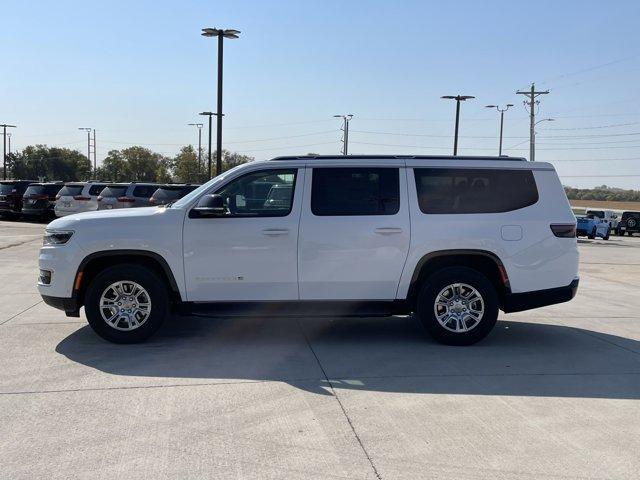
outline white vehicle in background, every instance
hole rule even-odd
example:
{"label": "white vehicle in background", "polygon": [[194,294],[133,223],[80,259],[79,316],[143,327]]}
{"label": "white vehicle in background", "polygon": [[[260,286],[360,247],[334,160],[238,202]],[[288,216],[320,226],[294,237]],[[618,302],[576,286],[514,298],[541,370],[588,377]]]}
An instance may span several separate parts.
{"label": "white vehicle in background", "polygon": [[56,216],[61,217],[73,214],[98,210],[98,206],[97,197],[107,183],[93,182],[67,182],[57,195],[54,210]]}
{"label": "white vehicle in background", "polygon": [[47,226],[40,255],[38,290],[47,304],[77,317],[82,306],[93,331],[113,343],[135,343],[149,338],[172,311],[212,314],[237,313],[267,314],[277,321],[279,315],[314,315],[357,316],[414,314],[434,338],[446,344],[467,345],[483,339],[495,326],[499,310],[514,312],[572,300],[579,285],[576,223],[560,180],[551,164],[515,158],[492,157],[386,156],[322,156],[284,157],[244,164],[221,174],[169,206],[86,213],[56,220]]}
{"label": "white vehicle in background", "polygon": [[618,227],[620,219],[618,214],[612,210],[603,209],[587,207],[585,210],[585,215],[591,215],[600,218],[608,224],[610,232],[618,235]]}

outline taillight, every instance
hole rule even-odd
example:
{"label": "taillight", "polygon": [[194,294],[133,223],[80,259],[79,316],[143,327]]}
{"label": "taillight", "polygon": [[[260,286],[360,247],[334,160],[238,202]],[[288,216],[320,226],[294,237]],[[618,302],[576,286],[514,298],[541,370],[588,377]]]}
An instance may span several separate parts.
{"label": "taillight", "polygon": [[79,195],[77,196],[73,196],[74,200],[87,201],[91,200],[90,199],[90,197],[87,197]]}
{"label": "taillight", "polygon": [[123,196],[124,197],[118,197],[117,200],[119,202],[127,203],[131,203],[135,202],[135,198]]}
{"label": "taillight", "polygon": [[556,237],[563,238],[576,238],[576,224],[551,224],[550,227],[553,233]]}

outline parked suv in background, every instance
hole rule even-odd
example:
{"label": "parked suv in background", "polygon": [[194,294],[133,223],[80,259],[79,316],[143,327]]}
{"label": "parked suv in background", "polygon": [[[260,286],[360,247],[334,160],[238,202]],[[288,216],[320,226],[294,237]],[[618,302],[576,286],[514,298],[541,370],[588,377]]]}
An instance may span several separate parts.
{"label": "parked suv in background", "polygon": [[26,217],[37,217],[42,219],[46,219],[54,216],[54,211],[56,196],[63,186],[63,182],[52,182],[50,183],[31,183],[27,188],[23,196],[23,201],[22,214]]}
{"label": "parked suv in background", "polygon": [[577,215],[576,218],[577,222],[576,231],[576,237],[586,236],[590,239],[595,239],[597,236],[609,241],[611,228],[608,222],[602,218],[592,214],[586,215]]}
{"label": "parked suv in background", "polygon": [[272,316],[314,314],[362,316],[413,313],[435,339],[446,344],[467,345],[484,338],[495,326],[499,309],[509,313],[567,301],[574,297],[578,284],[578,257],[575,220],[559,178],[551,164],[499,157],[305,156],[251,162],[226,171],[168,207],[81,214],[55,220],[46,229],[39,259],[40,272],[38,289],[46,303],[77,317],[82,305],[90,325],[101,336],[113,342],[131,343],[145,340],[156,331],[171,311],[215,313],[248,312]]}
{"label": "parked suv in background", "polygon": [[28,180],[4,180],[0,182],[0,215],[10,218],[18,218],[21,214],[23,203],[23,196],[27,188],[34,181]]}
{"label": "parked suv in background", "polygon": [[114,209],[125,208],[142,207],[150,206],[149,199],[158,187],[158,185],[153,183],[132,183],[128,184],[107,184],[98,197],[98,210]]}
{"label": "parked suv in background", "polygon": [[622,213],[618,229],[621,235],[625,235],[625,233],[631,236],[635,233],[640,232],[640,212],[632,211],[626,211]]}
{"label": "parked suv in background", "polygon": [[97,199],[98,195],[106,185],[105,183],[91,182],[73,182],[65,184],[63,188],[59,191],[56,201],[55,208],[55,215],[58,217],[89,211],[94,211],[98,209],[98,204]]}
{"label": "parked suv in background", "polygon": [[149,200],[150,205],[165,205],[179,199],[199,187],[201,185],[183,184],[170,184],[160,186],[152,195]]}
{"label": "parked suv in background", "polygon": [[615,212],[611,210],[606,210],[594,208],[586,208],[585,214],[588,216],[592,216],[600,218],[608,224],[610,232],[618,234],[618,230],[619,218]]}

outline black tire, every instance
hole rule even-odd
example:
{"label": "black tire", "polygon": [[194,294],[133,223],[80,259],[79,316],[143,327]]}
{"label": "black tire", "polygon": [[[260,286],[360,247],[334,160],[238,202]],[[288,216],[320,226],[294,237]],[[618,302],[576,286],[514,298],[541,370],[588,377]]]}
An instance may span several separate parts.
{"label": "black tire", "polygon": [[[498,313],[498,295],[492,283],[481,273],[476,270],[465,267],[447,267],[432,274],[423,282],[418,296],[416,308],[416,315],[427,331],[435,340],[443,344],[460,346],[473,344],[481,340],[489,334],[496,324]],[[441,325],[435,315],[435,303],[440,292],[448,286],[457,283],[467,284],[475,289],[480,295],[484,304],[484,312],[479,322],[469,330],[464,332],[454,332]]]}
{"label": "black tire", "polygon": [[609,240],[611,231],[610,227],[607,231],[606,235],[603,238],[603,240]]}
{"label": "black tire", "polygon": [[[160,327],[169,313],[169,296],[166,284],[162,278],[152,270],[144,266],[133,264],[120,264],[101,271],[90,283],[85,296],[85,313],[89,324],[98,335],[111,342],[122,344],[140,343],[152,336]],[[149,294],[151,305],[151,310],[147,319],[137,328],[130,330],[119,330],[107,323],[102,317],[99,306],[101,296],[109,286],[118,281],[132,281],[143,287]]]}
{"label": "black tire", "polygon": [[596,228],[594,227],[592,231],[588,236],[588,239],[593,239],[591,240],[595,239],[596,235]]}

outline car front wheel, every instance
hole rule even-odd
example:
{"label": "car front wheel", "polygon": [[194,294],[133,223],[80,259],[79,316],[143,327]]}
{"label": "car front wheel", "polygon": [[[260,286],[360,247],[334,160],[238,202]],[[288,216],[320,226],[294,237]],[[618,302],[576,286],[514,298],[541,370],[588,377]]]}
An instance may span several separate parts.
{"label": "car front wheel", "polygon": [[498,313],[498,296],[491,282],[481,273],[468,267],[447,267],[433,274],[424,281],[418,297],[416,309],[417,317],[431,336],[439,342],[449,345],[470,345],[477,342],[487,336],[496,324]]}
{"label": "car front wheel", "polygon": [[164,281],[152,270],[144,266],[131,264],[109,267],[100,273],[90,282],[85,299],[85,312],[89,324],[100,337],[115,343],[136,343],[145,341],[155,333],[164,321],[169,312],[168,293]]}

